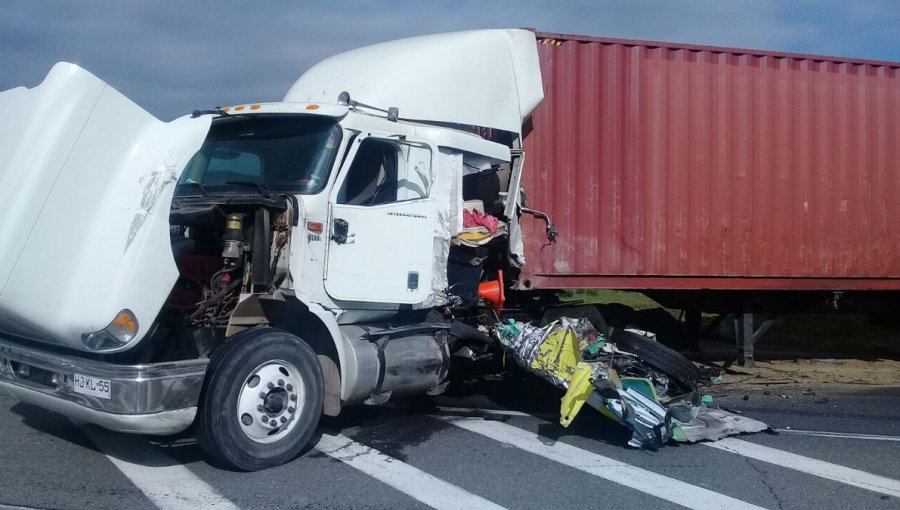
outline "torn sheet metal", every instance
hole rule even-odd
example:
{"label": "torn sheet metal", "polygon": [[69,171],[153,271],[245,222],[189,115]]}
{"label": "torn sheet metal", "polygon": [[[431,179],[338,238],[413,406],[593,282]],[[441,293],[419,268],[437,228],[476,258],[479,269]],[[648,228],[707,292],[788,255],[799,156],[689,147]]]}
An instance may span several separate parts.
{"label": "torn sheet metal", "polygon": [[0,331],[85,351],[82,334],[104,329],[121,309],[131,310],[140,325],[136,338],[116,350],[124,350],[137,343],[150,328],[178,276],[170,244],[168,214],[175,183],[186,163],[202,144],[210,125],[210,116],[183,117],[165,124],[90,73],[73,64],[56,63],[42,84],[30,89],[20,87],[0,93],[0,108],[5,113],[0,121],[0,201],[4,206],[0,227]]}
{"label": "torn sheet metal", "polygon": [[[510,321],[497,327],[497,334],[502,344],[507,347],[518,364],[567,391],[560,402],[560,424],[568,426],[586,403],[631,430],[633,435],[628,444],[634,447],[658,449],[669,441],[688,442],[719,439],[737,434],[758,432],[767,428],[767,424],[722,410],[707,407],[696,392],[696,388],[663,373],[656,367],[647,366],[639,356],[623,351],[593,328],[588,319],[563,318],[544,327]],[[620,370],[647,376],[620,376]],[[643,337],[653,339],[652,333],[634,331]]]}
{"label": "torn sheet metal", "polygon": [[770,428],[765,423],[720,409],[711,408],[703,406],[697,408],[697,413],[695,417],[686,423],[677,420],[673,418],[672,423],[672,438],[677,441],[691,443],[706,440],[714,441],[733,435],[761,432]]}

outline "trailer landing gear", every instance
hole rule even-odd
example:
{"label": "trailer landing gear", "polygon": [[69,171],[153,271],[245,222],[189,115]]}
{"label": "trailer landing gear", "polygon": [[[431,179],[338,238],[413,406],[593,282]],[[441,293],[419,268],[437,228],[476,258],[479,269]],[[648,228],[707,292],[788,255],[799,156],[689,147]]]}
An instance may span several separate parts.
{"label": "trailer landing gear", "polygon": [[760,339],[767,333],[774,323],[774,316],[768,315],[764,317],[757,327],[755,319],[756,314],[751,311],[745,309],[745,311],[734,315],[735,333],[735,337],[737,345],[737,360],[740,365],[747,367],[752,367],[754,363],[754,349],[756,342]]}

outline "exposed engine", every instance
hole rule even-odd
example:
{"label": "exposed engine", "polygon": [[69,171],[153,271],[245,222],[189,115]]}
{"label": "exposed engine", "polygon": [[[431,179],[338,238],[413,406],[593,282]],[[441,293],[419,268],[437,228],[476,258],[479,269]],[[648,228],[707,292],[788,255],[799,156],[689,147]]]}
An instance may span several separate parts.
{"label": "exposed engine", "polygon": [[191,337],[201,355],[211,350],[211,344],[224,338],[224,331],[242,293],[262,294],[271,292],[282,284],[288,276],[287,261],[284,255],[289,242],[295,207],[289,196],[275,199],[232,199],[225,203],[213,203],[196,199],[175,201],[170,216],[172,249],[180,275],[160,315],[159,326],[180,337]]}

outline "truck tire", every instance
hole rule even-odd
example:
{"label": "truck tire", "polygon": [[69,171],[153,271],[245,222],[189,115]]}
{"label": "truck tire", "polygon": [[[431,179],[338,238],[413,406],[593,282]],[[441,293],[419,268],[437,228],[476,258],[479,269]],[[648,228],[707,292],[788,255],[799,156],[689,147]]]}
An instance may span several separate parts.
{"label": "truck tire", "polygon": [[316,355],[306,342],[296,336],[274,328],[262,327],[241,332],[230,338],[211,358],[197,419],[198,443],[212,460],[224,466],[243,471],[254,471],[279,465],[294,459],[309,442],[322,414],[324,395],[323,375]]}
{"label": "truck tire", "polygon": [[575,319],[585,318],[592,324],[597,331],[605,335],[607,331],[607,324],[599,310],[594,305],[576,305],[574,306],[562,306],[548,309],[544,312],[541,323],[542,327],[547,325],[563,317]]}
{"label": "truck tire", "polygon": [[671,377],[685,389],[691,391],[695,391],[700,380],[700,373],[696,366],[689,360],[676,351],[642,335],[624,330],[614,330],[610,338],[619,350],[636,355],[647,364]]}

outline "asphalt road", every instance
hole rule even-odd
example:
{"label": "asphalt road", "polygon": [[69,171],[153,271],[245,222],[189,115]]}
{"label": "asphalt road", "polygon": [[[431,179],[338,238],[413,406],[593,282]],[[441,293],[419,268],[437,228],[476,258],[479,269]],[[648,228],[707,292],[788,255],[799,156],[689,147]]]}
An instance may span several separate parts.
{"label": "asphalt road", "polygon": [[900,509],[900,388],[828,387],[811,391],[798,388],[739,389],[711,388],[715,403],[767,422],[781,433],[745,436],[716,443],[666,447],[656,453],[626,448],[628,432],[587,408],[567,430],[555,423],[559,393],[541,381],[514,374],[456,381],[447,396],[398,402],[390,406],[347,408],[338,419],[324,419],[314,447],[288,465],[256,473],[235,473],[208,464],[191,435],[163,439],[118,434],[78,423],[0,395],[0,464],[0,507],[83,509],[222,508],[598,508],[835,508]]}

